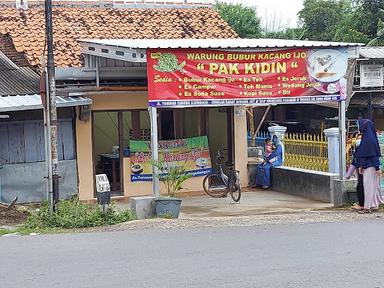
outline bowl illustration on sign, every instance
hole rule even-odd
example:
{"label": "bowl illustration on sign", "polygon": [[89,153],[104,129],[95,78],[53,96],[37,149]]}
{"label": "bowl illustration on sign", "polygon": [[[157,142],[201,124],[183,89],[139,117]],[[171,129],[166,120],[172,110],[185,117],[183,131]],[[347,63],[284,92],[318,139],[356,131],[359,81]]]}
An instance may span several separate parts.
{"label": "bowl illustration on sign", "polygon": [[153,65],[154,69],[160,72],[170,72],[181,71],[184,67],[186,65],[186,61],[182,61],[179,65],[176,55],[172,53],[156,53],[156,57],[158,60],[156,65]]}
{"label": "bowl illustration on sign", "polygon": [[195,160],[195,163],[198,168],[203,168],[207,166],[208,164],[208,159],[206,158],[199,158]]}
{"label": "bowl illustration on sign", "polygon": [[320,82],[325,82],[329,83],[338,81],[340,79],[346,74],[347,70],[347,54],[341,52],[337,50],[329,49],[324,49],[313,52],[308,58],[307,69],[310,76]]}
{"label": "bowl illustration on sign", "polygon": [[134,174],[138,175],[136,174],[141,174],[143,171],[143,166],[141,164],[137,163],[138,164],[134,164],[131,166],[131,170]]}

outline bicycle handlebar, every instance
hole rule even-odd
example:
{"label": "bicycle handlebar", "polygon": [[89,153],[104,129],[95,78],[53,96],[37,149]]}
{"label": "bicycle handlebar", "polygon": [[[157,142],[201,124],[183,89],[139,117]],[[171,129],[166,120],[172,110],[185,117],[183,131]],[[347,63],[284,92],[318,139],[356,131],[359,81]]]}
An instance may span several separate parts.
{"label": "bicycle handlebar", "polygon": [[225,158],[222,154],[223,151],[227,151],[229,149],[222,148],[218,150],[217,151],[217,155],[216,157],[218,162],[217,164],[221,165],[222,160]]}

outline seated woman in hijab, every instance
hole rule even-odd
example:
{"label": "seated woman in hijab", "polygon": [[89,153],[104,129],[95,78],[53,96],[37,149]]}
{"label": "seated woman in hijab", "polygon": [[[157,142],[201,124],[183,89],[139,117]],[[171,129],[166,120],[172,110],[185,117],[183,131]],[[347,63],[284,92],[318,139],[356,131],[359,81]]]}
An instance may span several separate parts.
{"label": "seated woman in hijab", "polygon": [[281,134],[277,133],[273,136],[272,141],[274,146],[274,150],[273,151],[270,155],[265,158],[263,163],[258,165],[257,168],[255,183],[258,185],[262,186],[263,189],[267,189],[271,186],[270,171],[272,167],[281,166],[283,163],[283,147],[281,142],[279,138]]}
{"label": "seated woman in hijab", "polygon": [[380,178],[381,174],[380,165],[380,161],[381,153],[374,124],[371,120],[366,119],[362,120],[359,120],[359,129],[362,134],[361,143],[359,149],[359,173],[363,175],[364,197],[364,209],[357,211],[360,213],[371,213],[372,210],[377,210],[380,204],[384,203],[381,193],[381,187]]}

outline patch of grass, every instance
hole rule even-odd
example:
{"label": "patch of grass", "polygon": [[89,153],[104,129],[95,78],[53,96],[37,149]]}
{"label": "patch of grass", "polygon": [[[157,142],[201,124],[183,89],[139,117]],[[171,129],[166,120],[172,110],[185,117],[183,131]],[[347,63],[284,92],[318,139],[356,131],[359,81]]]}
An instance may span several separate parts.
{"label": "patch of grass", "polygon": [[32,212],[30,216],[28,217],[24,226],[25,231],[38,232],[36,229],[45,229],[60,228],[64,229],[77,228],[83,228],[117,224],[135,219],[131,210],[117,210],[114,204],[110,205],[104,214],[99,206],[93,206],[81,203],[77,198],[69,200],[63,200],[58,203],[57,210],[51,214],[48,203],[43,203],[41,207],[36,212]]}
{"label": "patch of grass", "polygon": [[14,232],[18,232],[22,235],[30,235],[31,233],[44,234],[54,234],[67,232],[65,229],[61,228],[54,227],[50,228],[29,228],[24,226],[19,228],[18,228],[14,231],[10,232],[12,233]]}
{"label": "patch of grass", "polygon": [[0,228],[0,236],[14,232],[15,231],[13,231],[6,229]]}
{"label": "patch of grass", "polygon": [[19,233],[22,235],[30,235],[31,233],[44,234],[62,233],[66,232],[66,230],[61,228],[28,228],[23,226],[18,228],[10,230],[11,229],[0,229],[0,237],[7,234],[15,233]]}
{"label": "patch of grass", "polygon": [[168,213],[164,213],[166,214],[159,215],[158,218],[169,219],[174,219],[172,215],[173,214]]}

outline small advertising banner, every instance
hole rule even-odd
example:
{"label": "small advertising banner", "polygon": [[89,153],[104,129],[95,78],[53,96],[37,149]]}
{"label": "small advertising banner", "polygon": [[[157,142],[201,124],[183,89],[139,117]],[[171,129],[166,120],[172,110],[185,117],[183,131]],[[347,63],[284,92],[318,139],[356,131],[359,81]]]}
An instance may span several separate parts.
{"label": "small advertising banner", "polygon": [[201,106],[249,105],[289,103],[312,103],[328,101],[337,101],[346,97],[346,78],[348,54],[346,48],[324,49],[295,48],[295,49],[276,50],[265,52],[243,52],[197,49],[147,49],[147,62],[149,105],[154,106],[182,107]]}
{"label": "small advertising banner", "polygon": [[[382,157],[380,159],[380,167],[383,172],[384,170],[384,136],[384,131],[381,131],[377,133],[378,140],[381,154],[382,154]],[[384,177],[381,177],[381,188],[384,189]]]}
{"label": "small advertising banner", "polygon": [[380,87],[384,86],[383,79],[383,65],[364,64],[360,64],[360,87]]}
{"label": "small advertising banner", "polygon": [[[185,167],[186,171],[193,176],[203,176],[211,173],[212,169],[207,136],[200,136],[202,137],[197,137],[173,140],[159,141],[159,157],[160,161],[163,161],[166,167],[181,166]],[[130,149],[131,153],[130,157],[131,161],[131,181],[152,181],[151,149],[149,141],[142,141],[130,140]]]}

